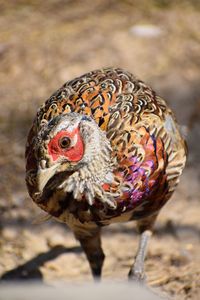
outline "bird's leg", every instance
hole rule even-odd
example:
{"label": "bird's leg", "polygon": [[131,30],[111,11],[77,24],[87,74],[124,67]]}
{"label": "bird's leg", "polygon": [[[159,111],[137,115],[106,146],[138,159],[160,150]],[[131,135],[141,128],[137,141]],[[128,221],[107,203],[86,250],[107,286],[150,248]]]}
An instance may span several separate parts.
{"label": "bird's leg", "polygon": [[157,215],[155,215],[148,218],[143,219],[145,220],[138,221],[138,229],[141,235],[140,236],[139,246],[138,247],[135,259],[135,261],[130,270],[128,275],[130,280],[138,281],[141,282],[145,281],[144,264],[145,259],[147,251],[148,245],[149,240],[152,234],[152,228],[156,219]]}
{"label": "bird's leg", "polygon": [[98,279],[100,279],[103,265],[104,260],[105,256],[101,247],[101,245],[100,228],[98,228],[89,236],[85,236],[87,237],[80,236],[76,238],[78,238],[83,249],[86,255],[89,262],[92,273],[93,276],[95,280]]}
{"label": "bird's leg", "polygon": [[142,281],[145,279],[144,268],[144,262],[147,250],[147,248],[148,242],[152,234],[152,231],[148,230],[145,230],[141,235],[139,245],[136,256],[135,261],[129,272],[129,279],[132,280],[138,281]]}

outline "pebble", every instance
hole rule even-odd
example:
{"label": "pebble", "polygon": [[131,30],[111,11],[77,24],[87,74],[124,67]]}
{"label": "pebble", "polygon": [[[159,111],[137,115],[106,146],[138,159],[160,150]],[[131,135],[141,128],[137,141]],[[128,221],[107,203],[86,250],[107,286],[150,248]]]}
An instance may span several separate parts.
{"label": "pebble", "polygon": [[130,33],[136,36],[140,37],[149,38],[156,37],[160,36],[163,32],[159,27],[154,25],[148,24],[144,25],[135,25],[130,28]]}

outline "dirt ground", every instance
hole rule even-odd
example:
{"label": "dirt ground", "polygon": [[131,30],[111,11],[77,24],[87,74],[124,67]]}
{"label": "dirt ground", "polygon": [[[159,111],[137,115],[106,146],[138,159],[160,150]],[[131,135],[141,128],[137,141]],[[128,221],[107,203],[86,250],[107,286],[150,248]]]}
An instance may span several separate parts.
{"label": "dirt ground", "polygon": [[[65,225],[50,221],[34,226],[33,222],[41,212],[32,202],[28,196],[24,180],[24,151],[26,136],[38,106],[66,81],[93,69],[105,66],[119,66],[129,70],[151,85],[173,108],[186,135],[189,151],[188,163],[176,192],[170,201],[160,213],[150,245],[146,265],[148,284],[159,293],[167,295],[171,299],[200,299],[200,184],[200,17],[200,1],[134,0],[117,1],[107,0],[86,1],[70,0],[31,1],[15,0],[8,1],[0,0],[0,144],[0,275],[2,280],[37,279],[52,284],[56,282],[77,282],[92,281],[87,261],[77,242]],[[103,280],[116,280],[125,281],[129,268],[133,260],[138,241],[134,223],[113,225],[103,229],[103,247],[107,257],[104,265]]]}

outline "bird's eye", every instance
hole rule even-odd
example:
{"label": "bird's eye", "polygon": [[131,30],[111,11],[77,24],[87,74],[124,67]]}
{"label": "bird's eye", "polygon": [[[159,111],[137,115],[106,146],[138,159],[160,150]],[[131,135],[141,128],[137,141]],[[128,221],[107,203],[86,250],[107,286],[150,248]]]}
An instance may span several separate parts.
{"label": "bird's eye", "polygon": [[64,149],[69,148],[69,147],[71,143],[71,139],[68,137],[62,137],[59,141],[59,146]]}

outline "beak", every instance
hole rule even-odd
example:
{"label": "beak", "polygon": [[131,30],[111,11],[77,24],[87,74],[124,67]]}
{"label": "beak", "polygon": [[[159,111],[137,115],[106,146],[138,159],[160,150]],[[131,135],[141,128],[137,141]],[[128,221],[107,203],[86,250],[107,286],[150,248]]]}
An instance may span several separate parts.
{"label": "beak", "polygon": [[57,170],[59,164],[56,164],[52,166],[53,167],[42,169],[40,168],[38,171],[37,178],[38,188],[40,192],[42,192],[45,186],[50,179],[56,174],[56,170]]}

